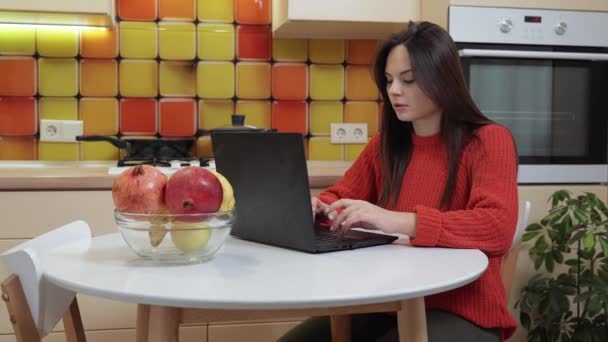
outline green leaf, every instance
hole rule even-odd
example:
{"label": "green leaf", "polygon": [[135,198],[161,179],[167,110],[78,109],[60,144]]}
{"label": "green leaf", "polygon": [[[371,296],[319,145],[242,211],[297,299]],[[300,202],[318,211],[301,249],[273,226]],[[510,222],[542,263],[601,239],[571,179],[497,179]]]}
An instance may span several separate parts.
{"label": "green leaf", "polygon": [[570,241],[570,243],[573,243],[577,241],[583,237],[585,235],[586,231],[583,229],[581,229],[575,232]]}
{"label": "green leaf", "polygon": [[549,225],[554,223],[558,221],[568,212],[568,208],[566,207],[561,207],[553,210],[541,220],[541,224],[544,225]]}
{"label": "green leaf", "polygon": [[552,253],[553,258],[557,263],[562,264],[564,259],[563,258],[563,254],[558,250],[553,248]]}
{"label": "green leaf", "polygon": [[602,250],[604,257],[608,257],[608,239],[604,238],[600,238],[599,241],[601,245],[602,249]]}
{"label": "green leaf", "polygon": [[602,303],[598,295],[594,295],[592,296],[591,296],[589,301],[587,305],[587,311],[590,317],[592,317],[598,314],[602,308]]}
{"label": "green leaf", "polygon": [[537,270],[541,267],[544,260],[544,257],[541,255],[540,255],[535,259],[534,264],[535,270]]}
{"label": "green leaf", "polygon": [[541,236],[536,242],[534,246],[538,251],[542,252],[546,250],[548,246],[548,245],[544,236]]}
{"label": "green leaf", "polygon": [[567,215],[562,222],[562,226],[564,229],[564,233],[567,237],[568,236],[572,233],[573,229],[573,223],[571,218],[570,215]]}
{"label": "green leaf", "polygon": [[540,224],[536,223],[534,223],[529,225],[528,225],[525,230],[528,232],[537,231],[542,229],[543,228]]}
{"label": "green leaf", "polygon": [[573,210],[574,215],[577,220],[583,225],[587,225],[589,221],[589,218],[586,212],[578,207],[574,207]]}
{"label": "green leaf", "polygon": [[530,326],[531,322],[530,317],[527,313],[521,312],[520,313],[520,321],[524,327],[528,330],[530,329]]}
{"label": "green leaf", "polygon": [[592,232],[588,232],[583,241],[584,248],[586,251],[590,251],[594,248],[595,244],[595,236]]}
{"label": "green leaf", "polygon": [[533,231],[525,233],[524,234],[522,237],[523,242],[524,241],[528,241],[532,239],[541,233],[540,231]]}
{"label": "green leaf", "polygon": [[553,253],[548,253],[546,254],[545,255],[545,266],[548,272],[552,273],[554,269],[554,260],[552,254]]}

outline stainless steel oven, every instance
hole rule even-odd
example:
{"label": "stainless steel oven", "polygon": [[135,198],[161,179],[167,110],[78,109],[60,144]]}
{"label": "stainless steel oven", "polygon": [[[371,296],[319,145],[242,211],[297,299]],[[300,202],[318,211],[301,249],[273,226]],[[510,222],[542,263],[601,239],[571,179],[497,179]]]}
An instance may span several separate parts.
{"label": "stainless steel oven", "polygon": [[481,110],[490,118],[508,127],[513,134],[517,143],[520,163],[519,183],[608,183],[608,13],[462,6],[451,6],[449,12],[449,31],[458,46],[466,78],[472,95]]}

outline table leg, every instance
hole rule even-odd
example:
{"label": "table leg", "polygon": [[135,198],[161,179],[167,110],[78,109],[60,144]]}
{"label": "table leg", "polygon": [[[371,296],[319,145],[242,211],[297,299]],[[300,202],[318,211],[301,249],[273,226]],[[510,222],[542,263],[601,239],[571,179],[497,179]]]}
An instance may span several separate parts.
{"label": "table leg", "polygon": [[150,316],[148,334],[148,342],[178,342],[178,328],[180,317],[180,309],[171,307],[158,306],[150,306]]}
{"label": "table leg", "polygon": [[398,324],[399,342],[427,342],[428,340],[424,297],[420,297],[401,301],[401,309],[397,315]]}
{"label": "table leg", "polygon": [[351,342],[351,315],[330,315],[331,323],[331,330],[332,342]]}
{"label": "table leg", "polygon": [[150,305],[138,304],[137,308],[136,329],[136,342],[148,342],[148,338],[150,318]]}

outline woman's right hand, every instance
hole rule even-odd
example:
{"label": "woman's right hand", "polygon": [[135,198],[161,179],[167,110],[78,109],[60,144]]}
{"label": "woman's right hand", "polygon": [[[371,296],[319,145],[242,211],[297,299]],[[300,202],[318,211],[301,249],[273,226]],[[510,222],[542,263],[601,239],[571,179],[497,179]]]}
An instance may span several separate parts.
{"label": "woman's right hand", "polygon": [[312,196],[311,199],[312,213],[313,219],[314,221],[315,216],[320,213],[324,213],[325,210],[329,205],[325,203],[315,196]]}

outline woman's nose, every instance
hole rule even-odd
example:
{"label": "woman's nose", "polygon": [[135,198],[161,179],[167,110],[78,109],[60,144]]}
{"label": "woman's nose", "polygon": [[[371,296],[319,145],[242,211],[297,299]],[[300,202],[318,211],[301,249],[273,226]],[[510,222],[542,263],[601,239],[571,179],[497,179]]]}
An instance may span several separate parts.
{"label": "woman's nose", "polygon": [[388,92],[390,93],[388,94],[398,94],[400,93],[400,89],[398,83],[396,82],[392,82],[389,86]]}

